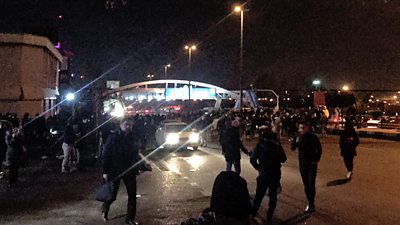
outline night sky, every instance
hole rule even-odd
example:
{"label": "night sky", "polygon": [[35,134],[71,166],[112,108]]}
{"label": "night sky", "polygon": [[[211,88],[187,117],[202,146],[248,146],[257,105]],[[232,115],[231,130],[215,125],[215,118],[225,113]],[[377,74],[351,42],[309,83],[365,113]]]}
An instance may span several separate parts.
{"label": "night sky", "polygon": [[[167,63],[173,64],[169,72],[169,78],[188,78],[187,69],[187,54],[183,48],[186,43],[199,43],[198,50],[193,53],[192,79],[210,83],[233,89],[238,88],[240,21],[237,15],[228,16],[235,1],[221,0],[128,0],[128,4],[113,10],[106,10],[104,0],[0,0],[0,32],[20,32],[29,27],[58,27],[59,35],[63,48],[70,50],[74,53],[73,72],[94,78],[125,59],[129,59],[120,67],[109,75],[108,79],[120,79],[124,84],[145,80],[148,73],[155,73],[157,78],[163,78],[163,65]],[[312,79],[320,78],[326,88],[338,89],[344,84],[348,84],[353,89],[400,89],[400,2],[386,0],[335,0],[331,1],[317,0],[252,0],[247,5],[248,10],[245,15],[245,51],[244,56],[245,84],[255,83],[256,87],[279,89],[300,89],[309,87]],[[58,19],[58,15],[63,15],[63,19]]]}

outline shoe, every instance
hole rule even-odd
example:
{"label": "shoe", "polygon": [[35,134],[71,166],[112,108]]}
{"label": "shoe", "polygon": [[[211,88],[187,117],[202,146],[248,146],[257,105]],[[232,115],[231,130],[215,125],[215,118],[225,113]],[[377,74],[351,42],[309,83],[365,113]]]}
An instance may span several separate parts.
{"label": "shoe", "polygon": [[311,213],[315,211],[315,206],[311,205],[307,205],[307,206],[305,210],[306,213]]}
{"label": "shoe", "polygon": [[108,212],[102,212],[102,218],[104,222],[108,221]]}
{"label": "shoe", "polygon": [[127,225],[140,225],[138,223],[132,220],[126,220],[125,223]]}
{"label": "shoe", "polygon": [[348,172],[347,177],[348,180],[351,180],[352,176],[352,172],[350,172],[352,171]]}

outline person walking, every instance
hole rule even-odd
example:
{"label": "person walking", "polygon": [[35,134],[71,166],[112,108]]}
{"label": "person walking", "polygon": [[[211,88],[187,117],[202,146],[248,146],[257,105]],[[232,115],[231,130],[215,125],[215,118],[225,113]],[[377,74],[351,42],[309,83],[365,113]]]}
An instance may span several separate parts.
{"label": "person walking", "polygon": [[[119,129],[113,133],[110,134],[107,138],[104,149],[103,162],[103,179],[106,181],[110,181],[124,172],[129,168],[138,163],[140,159],[139,154],[139,146],[138,141],[133,138],[132,129],[133,123],[128,117],[121,120]],[[139,171],[139,165],[137,165],[122,178],[127,190],[128,198],[127,215],[125,221],[127,225],[136,225],[135,219],[136,213],[136,194],[137,190],[136,181],[136,177]],[[108,215],[110,208],[110,206],[116,199],[120,183],[120,179],[112,182],[113,197],[111,201],[102,203],[102,217],[104,221],[108,221]]]}
{"label": "person walking", "polygon": [[305,210],[308,214],[315,210],[315,206],[314,201],[316,193],[316,186],[315,188],[318,166],[322,153],[322,149],[321,144],[319,139],[316,135],[312,133],[312,129],[310,123],[306,122],[302,122],[299,126],[300,135],[294,139],[296,140],[292,144],[291,149],[294,150],[298,149],[299,164],[299,168],[303,183],[305,192],[308,202],[308,204]]}
{"label": "person walking", "polygon": [[236,173],[240,174],[241,172],[241,167],[240,163],[241,155],[240,150],[242,150],[245,154],[249,155],[248,151],[243,144],[240,137],[240,130],[239,132],[240,122],[236,119],[229,123],[229,120],[226,120],[226,129],[222,137],[222,150],[225,157],[226,163],[226,171],[232,171],[232,165],[234,166],[235,170]]}
{"label": "person walking", "polygon": [[351,121],[346,121],[344,130],[342,132],[340,136],[340,141],[339,143],[341,151],[341,156],[343,157],[345,166],[346,166],[348,172],[347,177],[348,181],[352,178],[353,172],[353,162],[354,158],[357,154],[356,148],[359,144],[359,139]]}
{"label": "person walking", "polygon": [[251,156],[250,161],[253,167],[259,172],[259,176],[257,178],[257,183],[256,194],[253,203],[253,211],[252,215],[255,217],[257,213],[267,190],[268,190],[269,202],[269,206],[266,219],[269,224],[272,220],[272,219],[277,203],[277,195],[280,183],[281,175],[281,163],[286,162],[287,158],[285,152],[283,148],[279,143],[275,141],[275,135],[271,132],[265,132],[260,139],[260,141],[252,152]]}
{"label": "person walking", "polygon": [[64,132],[63,142],[62,146],[63,152],[63,158],[61,172],[63,174],[70,172],[71,172],[77,169],[74,165],[72,157],[74,156],[74,145],[76,140],[76,136],[73,128],[71,125],[67,125]]}
{"label": "person walking", "polygon": [[12,187],[17,183],[19,174],[19,168],[20,166],[23,153],[27,151],[26,150],[23,143],[23,136],[21,132],[21,129],[17,128],[15,128],[11,131],[7,131],[6,134],[5,141],[7,145],[6,159],[6,163],[9,169],[9,183],[10,187]]}

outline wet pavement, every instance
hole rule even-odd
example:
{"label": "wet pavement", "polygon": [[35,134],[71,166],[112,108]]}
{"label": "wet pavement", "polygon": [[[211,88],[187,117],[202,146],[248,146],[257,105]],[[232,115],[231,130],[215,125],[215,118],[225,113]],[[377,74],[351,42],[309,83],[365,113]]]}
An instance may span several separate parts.
{"label": "wet pavement", "polygon": [[[362,142],[358,149],[358,155],[355,160],[354,178],[350,183],[343,182],[346,172],[338,147],[338,138],[331,136],[323,140],[323,155],[319,167],[317,182],[316,212],[309,217],[303,214],[306,202],[298,170],[297,153],[289,151],[288,142],[283,142],[289,161],[282,167],[282,181],[283,191],[278,197],[278,204],[273,224],[391,224],[400,224],[400,197],[398,193],[400,181],[399,165],[400,159],[400,143],[369,139],[361,139]],[[210,143],[208,147],[204,147],[197,151],[187,150],[173,153],[160,150],[149,159],[154,171],[141,174],[138,178],[138,202],[137,219],[139,223],[149,225],[162,225],[177,224],[191,217],[197,217],[201,211],[209,205],[212,185],[217,174],[225,168],[224,158],[215,144]],[[35,174],[40,179],[36,181],[32,177],[26,178],[21,187],[11,191],[0,190],[0,225],[50,224],[55,225],[96,224],[108,224],[112,225],[123,224],[127,199],[126,193],[123,186],[117,200],[111,207],[110,216],[111,221],[105,223],[101,220],[99,210],[100,204],[93,199],[93,193],[98,184],[101,173],[99,169],[92,168],[75,174],[64,176],[58,174]],[[242,176],[247,180],[250,193],[254,196],[257,173],[250,165],[248,156],[242,155]],[[23,195],[37,196],[31,193],[43,190],[38,201],[35,197],[22,198],[14,204],[10,194],[17,198]],[[266,214],[265,207],[260,211],[261,217]],[[245,144],[250,147],[255,145],[255,141]],[[53,177],[46,183],[43,177]],[[0,186],[5,186],[2,180]],[[8,207],[3,207],[5,202]]]}

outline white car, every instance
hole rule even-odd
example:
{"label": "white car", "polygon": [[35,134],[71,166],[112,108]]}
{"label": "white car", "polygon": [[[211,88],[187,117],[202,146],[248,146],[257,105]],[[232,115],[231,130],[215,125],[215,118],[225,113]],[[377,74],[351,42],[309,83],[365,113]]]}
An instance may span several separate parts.
{"label": "white car", "polygon": [[155,135],[156,141],[158,146],[162,146],[168,149],[186,147],[190,147],[194,149],[192,150],[197,150],[199,145],[201,144],[201,135],[190,127],[187,123],[181,122],[166,122],[157,129]]}

